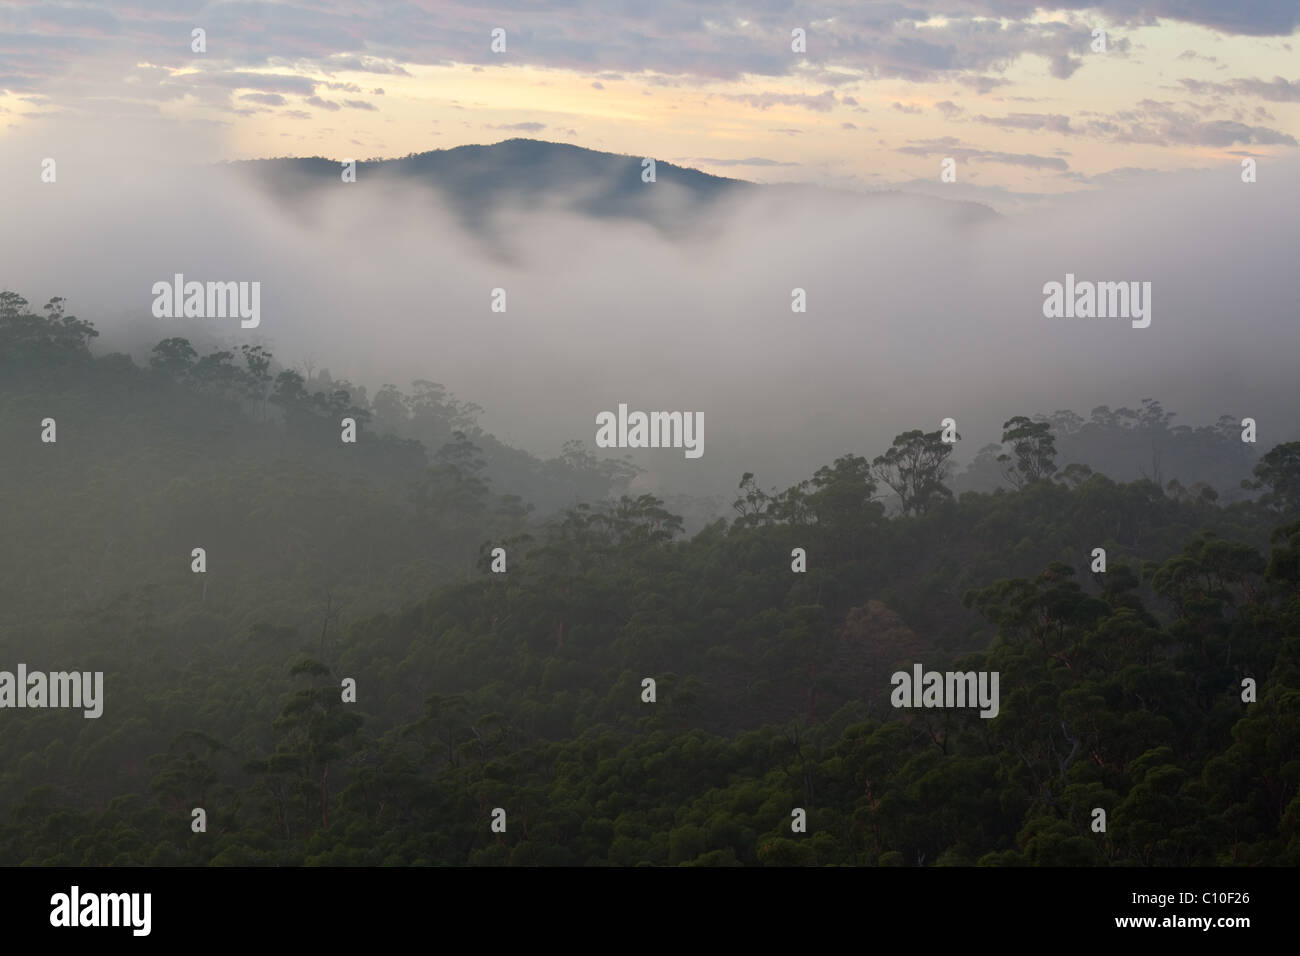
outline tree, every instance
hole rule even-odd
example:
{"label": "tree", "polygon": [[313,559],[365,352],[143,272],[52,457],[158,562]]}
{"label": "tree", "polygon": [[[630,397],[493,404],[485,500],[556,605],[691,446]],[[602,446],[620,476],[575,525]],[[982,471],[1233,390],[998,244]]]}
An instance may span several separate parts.
{"label": "tree", "polygon": [[253,346],[244,343],[240,349],[245,361],[243,384],[245,391],[257,410],[259,417],[264,418],[267,400],[271,393],[274,384],[269,370],[273,360],[272,354],[261,345]]}
{"label": "tree", "polygon": [[1024,416],[1015,416],[1003,424],[1002,443],[1011,443],[1015,458],[1005,454],[999,456],[997,460],[1007,467],[1006,476],[1018,489],[1032,483],[1049,479],[1056,470],[1055,459],[1056,451],[1050,423],[1045,421],[1035,422]]}
{"label": "tree", "polygon": [[472,428],[483,409],[475,403],[462,402],[448,395],[445,387],[440,384],[426,380],[417,380],[411,384],[414,390],[409,402],[412,417],[429,419],[452,430],[467,430]]}
{"label": "tree", "polygon": [[993,491],[999,487],[1004,479],[1004,473],[998,458],[1003,448],[997,443],[989,443],[979,449],[974,458],[958,477],[959,486],[962,490],[981,491]]}
{"label": "tree", "polygon": [[948,474],[953,445],[942,440],[942,432],[937,430],[927,434],[917,429],[896,436],[891,448],[873,461],[871,471],[874,478],[892,489],[899,497],[903,514],[923,514],[941,500],[952,497],[952,491],[943,484]]}
{"label": "tree", "polygon": [[410,400],[392,384],[385,384],[375,395],[371,404],[376,426],[383,431],[401,434],[410,417]]}
{"label": "tree", "polygon": [[1077,488],[1092,477],[1093,471],[1087,464],[1075,462],[1067,465],[1060,473],[1057,479],[1072,489]]}
{"label": "tree", "polygon": [[571,440],[564,443],[561,455],[556,460],[559,465],[571,472],[564,477],[571,482],[576,477],[594,477],[605,489],[607,493],[614,490],[622,491],[642,470],[626,457],[621,459],[609,458],[599,458],[589,451],[582,440]]}
{"label": "tree", "polygon": [[220,350],[203,357],[193,366],[192,375],[193,380],[199,387],[220,394],[228,394],[236,388],[242,376],[242,370],[233,364],[233,352]]}
{"label": "tree", "polygon": [[198,356],[196,351],[188,340],[182,337],[170,337],[159,342],[152,350],[150,360],[151,367],[160,371],[177,381],[182,381],[188,378],[192,371]]}
{"label": "tree", "polygon": [[836,459],[832,466],[823,466],[814,473],[811,485],[817,490],[809,496],[809,504],[820,523],[828,523],[838,516],[846,518],[859,517],[866,513],[878,513],[879,509],[872,507],[877,484],[872,476],[870,463],[862,456],[848,455]]}
{"label": "tree", "polygon": [[1286,514],[1300,513],[1300,441],[1276,445],[1254,466],[1255,481],[1243,480],[1243,487],[1257,490],[1266,488],[1266,493],[1260,497],[1260,504]]}
{"label": "tree", "polygon": [[10,360],[30,358],[42,363],[90,360],[89,341],[99,335],[92,323],[64,314],[64,298],[52,297],[43,308],[45,317],[29,312],[27,300],[12,292],[2,292],[0,296],[0,358]]}
{"label": "tree", "polygon": [[594,517],[595,524],[605,530],[617,551],[636,550],[672,541],[682,532],[682,518],[672,514],[665,509],[661,500],[650,494],[643,494],[634,498],[626,495],[620,497],[618,501],[597,511]]}
{"label": "tree", "polygon": [[17,293],[10,291],[2,291],[0,295],[0,319],[12,320],[26,314],[26,310],[29,304],[27,300]]}
{"label": "tree", "polygon": [[[363,721],[359,715],[348,710],[342,702],[338,684],[329,682],[329,669],[315,659],[303,658],[289,669],[292,676],[307,675],[311,686],[299,690],[285,705],[272,727],[282,735],[267,768],[271,773],[285,772],[298,777],[290,791],[307,808],[313,800],[319,803],[321,827],[328,828],[329,782],[330,762],[344,755],[339,742],[357,732]],[[324,686],[316,686],[316,678],[326,678]],[[313,783],[319,771],[319,790]]]}
{"label": "tree", "polygon": [[768,520],[767,513],[771,505],[771,497],[757,485],[755,475],[751,472],[745,472],[737,488],[741,494],[733,503],[733,508],[739,515],[735,522],[737,527],[755,526]]}

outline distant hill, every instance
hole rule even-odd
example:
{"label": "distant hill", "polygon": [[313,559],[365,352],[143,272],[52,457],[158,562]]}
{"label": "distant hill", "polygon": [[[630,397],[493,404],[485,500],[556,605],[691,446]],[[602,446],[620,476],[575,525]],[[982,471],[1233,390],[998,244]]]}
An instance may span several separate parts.
{"label": "distant hill", "polygon": [[[490,215],[499,208],[536,209],[550,207],[594,217],[641,220],[670,233],[690,228],[721,200],[760,192],[796,201],[803,196],[835,196],[837,202],[908,202],[921,211],[965,222],[997,218],[997,213],[983,204],[892,192],[855,193],[807,185],[783,184],[766,185],[717,176],[655,159],[655,186],[668,186],[679,201],[667,203],[642,180],[642,157],[613,154],[567,144],[525,139],[513,139],[490,145],[470,145],[409,155],[401,158],[358,161],[357,186],[420,184],[436,191],[467,227],[478,232],[489,227]],[[289,204],[320,188],[340,183],[340,162],[320,157],[252,160],[228,164],[230,168],[251,174]]]}

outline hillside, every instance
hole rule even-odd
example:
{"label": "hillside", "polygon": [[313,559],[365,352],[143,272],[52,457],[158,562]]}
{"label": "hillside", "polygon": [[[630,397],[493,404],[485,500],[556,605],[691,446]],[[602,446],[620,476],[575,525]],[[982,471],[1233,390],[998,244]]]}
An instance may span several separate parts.
{"label": "hillside", "polygon": [[[709,174],[656,158],[654,183],[661,191],[651,193],[643,179],[643,157],[620,155],[566,144],[525,139],[513,139],[489,145],[468,145],[388,159],[359,160],[356,185],[387,189],[405,189],[415,185],[431,190],[455,212],[462,226],[473,232],[489,231],[494,215],[502,210],[561,210],[598,219],[622,219],[647,223],[669,235],[708,225],[713,207],[730,199],[765,194],[777,202],[797,203],[804,199],[832,197],[841,204],[886,203],[907,207],[916,215],[969,224],[998,216],[983,204],[886,191],[871,193],[840,191],[795,184],[763,185]],[[334,186],[342,178],[339,161],[314,157],[252,160],[228,164],[230,169],[250,175],[289,207],[299,208],[313,191]],[[661,192],[672,191],[672,201],[665,204]]]}
{"label": "hillside", "polygon": [[[377,430],[377,420],[455,426],[455,400],[432,389],[371,400],[253,359],[188,355],[175,339],[159,345],[150,368],[88,350],[95,329],[54,304],[39,316],[11,293],[0,298],[1,527],[0,668],[103,670],[105,709],[99,720],[60,710],[9,712],[0,744],[0,861],[10,864],[827,864],[1235,864],[1300,862],[1296,824],[1300,607],[1300,447],[1277,445],[1255,467],[1261,495],[1229,504],[1098,474],[1020,475],[1022,487],[953,497],[941,482],[891,518],[882,504],[877,464],[853,452],[818,468],[802,483],[769,496],[745,476],[732,519],[690,536],[655,497],[618,495],[612,480],[586,501],[546,515],[492,489],[473,437],[458,429],[438,449]],[[892,707],[890,673],[914,666],[1000,672],[999,716]],[[345,413],[362,423],[357,445],[340,443],[337,421]],[[509,833],[492,835],[485,822],[497,806],[509,812]],[[190,811],[202,805],[210,817],[206,839],[190,832]],[[1094,806],[1112,814],[1104,839],[1088,830]],[[791,838],[794,807],[809,813],[809,838]],[[1089,573],[1092,548],[1108,551],[1106,572]],[[1258,682],[1258,703],[1242,703],[1242,679]],[[57,420],[57,442],[41,442],[43,418]],[[192,548],[206,549],[206,570],[193,571]],[[579,453],[555,465],[583,475]],[[339,693],[353,679],[355,704]]]}

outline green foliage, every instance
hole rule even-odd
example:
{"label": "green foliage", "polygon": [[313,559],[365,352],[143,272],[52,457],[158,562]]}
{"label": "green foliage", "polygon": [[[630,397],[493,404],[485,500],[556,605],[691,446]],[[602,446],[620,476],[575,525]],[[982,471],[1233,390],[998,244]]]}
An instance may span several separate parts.
{"label": "green foliage", "polygon": [[[1170,416],[1149,400],[1141,411],[1007,421],[1019,489],[950,496],[940,433],[906,432],[879,458],[847,453],[790,489],[762,491],[751,473],[742,478],[736,516],[685,538],[682,520],[655,496],[620,494],[631,473],[572,444],[552,462],[523,459],[474,426],[476,411],[431,381],[365,392],[327,377],[283,368],[260,346],[202,355],[179,337],[157,343],[148,366],[88,352],[93,330],[52,303],[44,317],[0,293],[0,429],[6,448],[36,446],[33,422],[58,418],[60,442],[8,457],[0,478],[3,547],[0,659],[105,672],[106,716],[93,722],[62,710],[27,711],[0,736],[0,863],[47,865],[549,865],[690,866],[1247,865],[1300,863],[1300,532],[1294,513],[1300,466],[1294,446],[1279,446],[1259,461],[1260,500],[1226,502],[1151,480],[1119,482],[1079,464],[1055,472],[1053,437],[1097,427],[1167,431]],[[1000,673],[1000,714],[891,708],[889,676],[913,665]],[[568,483],[584,499],[530,511],[524,492]],[[883,485],[899,495],[903,513],[889,518],[876,493]],[[488,571],[489,545],[508,548],[508,574]],[[339,443],[339,417],[359,423],[357,446]],[[1109,571],[1087,573],[1092,547],[1107,548]],[[207,548],[208,574],[189,571],[194,546]],[[792,548],[807,549],[808,572],[791,573]],[[190,810],[207,809],[208,832],[192,833]],[[507,833],[489,830],[494,807],[508,810]],[[807,810],[808,833],[791,831],[794,807]],[[657,680],[656,703],[640,700],[644,676]],[[1258,702],[1241,701],[1242,679],[1258,682]],[[356,680],[357,703],[342,702],[342,679]],[[1107,832],[1092,832],[1093,809],[1107,810]]]}
{"label": "green foliage", "polygon": [[918,429],[897,435],[890,449],[872,462],[872,473],[876,480],[892,489],[899,498],[903,514],[924,514],[945,498],[951,498],[953,492],[944,484],[949,472],[949,458],[953,449],[953,443],[942,441],[942,431],[924,433]]}
{"label": "green foliage", "polygon": [[1016,487],[1022,487],[1026,484],[1049,479],[1056,470],[1055,459],[1056,455],[1055,442],[1049,422],[1035,422],[1024,416],[1016,416],[1004,423],[1003,444],[1010,443],[1015,457],[1003,454],[997,460],[1008,465],[1014,461],[1014,469],[1008,473],[1008,477]]}

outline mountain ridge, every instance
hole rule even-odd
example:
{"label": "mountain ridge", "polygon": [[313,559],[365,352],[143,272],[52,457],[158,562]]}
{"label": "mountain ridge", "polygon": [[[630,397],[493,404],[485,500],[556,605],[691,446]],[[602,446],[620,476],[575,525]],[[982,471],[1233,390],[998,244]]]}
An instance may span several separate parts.
{"label": "mountain ridge", "polygon": [[[967,200],[953,200],[893,190],[859,192],[800,183],[765,184],[716,175],[656,158],[654,185],[668,186],[684,200],[666,205],[658,194],[644,189],[642,158],[569,144],[525,138],[514,138],[491,144],[470,144],[416,153],[395,158],[360,160],[356,184],[379,182],[391,187],[415,180],[435,190],[466,226],[480,232],[484,227],[483,217],[509,202],[531,209],[559,201],[560,208],[592,217],[644,220],[671,234],[698,221],[721,200],[738,196],[765,195],[791,201],[832,195],[840,203],[904,201],[963,223],[1002,218],[990,206]],[[341,161],[315,156],[231,161],[224,166],[244,172],[284,199],[292,200],[317,187],[341,181]]]}

